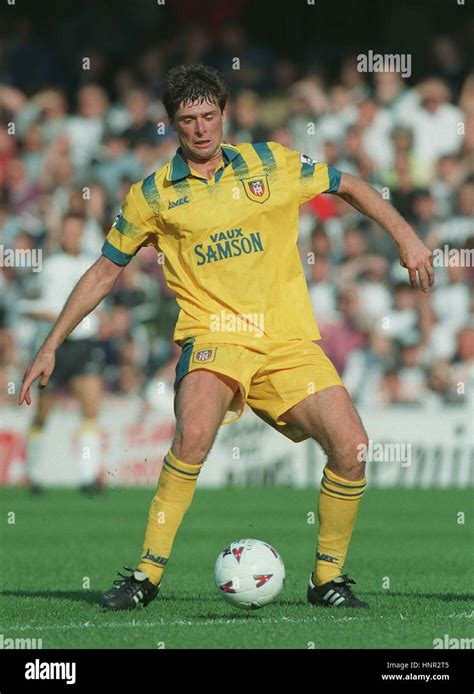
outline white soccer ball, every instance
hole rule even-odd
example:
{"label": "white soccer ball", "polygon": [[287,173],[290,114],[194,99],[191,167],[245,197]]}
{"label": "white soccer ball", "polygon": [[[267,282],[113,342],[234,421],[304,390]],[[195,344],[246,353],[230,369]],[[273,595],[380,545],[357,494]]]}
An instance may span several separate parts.
{"label": "white soccer ball", "polygon": [[277,551],[269,544],[259,540],[251,539],[241,539],[233,542],[220,553],[217,559],[214,572],[216,585],[219,592],[228,602],[241,609],[255,609],[260,608],[269,603],[280,593],[284,585],[285,571],[283,560]]}

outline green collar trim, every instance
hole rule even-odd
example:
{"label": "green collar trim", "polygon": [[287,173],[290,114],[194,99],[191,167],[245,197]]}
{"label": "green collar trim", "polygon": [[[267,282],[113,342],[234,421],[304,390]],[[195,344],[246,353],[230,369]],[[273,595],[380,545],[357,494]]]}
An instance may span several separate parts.
{"label": "green collar trim", "polygon": [[[190,175],[191,173],[189,166],[187,165],[182,156],[181,148],[179,147],[174,156],[169,163],[167,173],[167,179],[173,183],[183,179]],[[235,147],[231,145],[222,143],[224,144],[221,145],[223,154],[224,164],[227,165],[237,158],[240,154],[239,150]]]}

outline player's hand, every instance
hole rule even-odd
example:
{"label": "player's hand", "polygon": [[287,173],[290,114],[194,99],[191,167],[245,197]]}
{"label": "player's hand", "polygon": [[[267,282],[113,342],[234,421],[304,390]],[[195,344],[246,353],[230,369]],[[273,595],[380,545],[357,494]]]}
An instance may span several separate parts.
{"label": "player's hand", "polygon": [[19,397],[20,406],[24,401],[29,405],[31,404],[30,387],[35,380],[40,377],[38,388],[42,389],[46,386],[55,366],[55,352],[48,349],[40,348],[33,361],[26,370],[22,380],[23,383]]}
{"label": "player's hand", "polygon": [[400,247],[400,265],[408,270],[411,288],[417,288],[417,278],[418,278],[420,286],[425,293],[434,285],[434,273],[432,263],[432,251],[414,234],[411,239],[403,243]]}

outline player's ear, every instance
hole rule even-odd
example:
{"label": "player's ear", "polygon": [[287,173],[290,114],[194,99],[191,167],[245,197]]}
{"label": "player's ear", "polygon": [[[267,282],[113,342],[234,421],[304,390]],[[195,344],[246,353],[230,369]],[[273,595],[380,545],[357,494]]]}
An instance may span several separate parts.
{"label": "player's ear", "polygon": [[225,122],[227,118],[227,111],[225,107],[224,110],[222,112],[222,122]]}

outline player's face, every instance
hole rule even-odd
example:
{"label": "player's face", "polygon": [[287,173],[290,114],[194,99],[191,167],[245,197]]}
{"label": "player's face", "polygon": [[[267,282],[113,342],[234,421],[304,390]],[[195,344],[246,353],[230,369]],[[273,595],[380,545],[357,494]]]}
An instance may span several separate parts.
{"label": "player's face", "polygon": [[185,156],[192,161],[203,162],[213,158],[219,151],[223,138],[223,128],[224,116],[218,105],[206,101],[190,105],[181,105],[174,117],[173,127],[176,132],[181,148]]}

